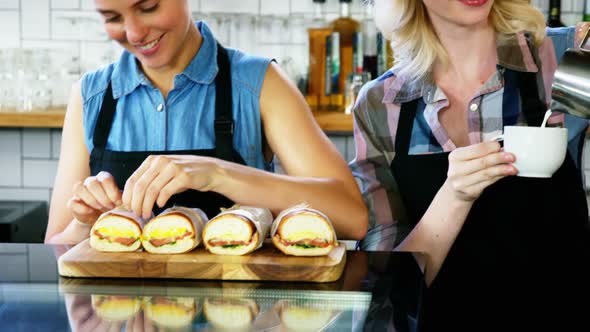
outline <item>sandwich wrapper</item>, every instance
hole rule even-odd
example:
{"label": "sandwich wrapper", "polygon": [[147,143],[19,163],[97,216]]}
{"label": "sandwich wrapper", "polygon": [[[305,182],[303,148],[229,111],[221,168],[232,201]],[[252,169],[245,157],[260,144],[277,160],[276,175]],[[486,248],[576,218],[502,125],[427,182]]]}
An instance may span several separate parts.
{"label": "sandwich wrapper", "polygon": [[113,209],[103,213],[98,217],[97,221],[100,220],[109,215],[116,215],[129,218],[136,221],[140,226],[142,230],[146,223],[144,220],[141,216],[139,216],[133,212],[122,207],[117,207]]}
{"label": "sandwich wrapper", "polygon": [[212,220],[227,214],[232,214],[241,216],[251,221],[255,226],[256,230],[258,234],[258,242],[255,247],[252,251],[259,249],[262,245],[267,236],[272,223],[273,219],[272,215],[269,209],[263,208],[254,207],[246,206],[238,206],[225,210],[224,210],[214,218]]}
{"label": "sandwich wrapper", "polygon": [[201,243],[202,239],[202,233],[204,226],[207,222],[208,218],[202,210],[198,208],[191,208],[179,206],[174,206],[163,211],[157,216],[160,217],[170,214],[174,214],[178,213],[183,215],[187,217],[191,222],[194,226],[195,232],[195,239],[197,246]]}
{"label": "sandwich wrapper", "polygon": [[308,331],[323,331],[330,327],[334,327],[333,324],[343,312],[336,309],[339,304],[327,301],[310,301],[300,300],[282,299],[277,301],[274,307],[275,313],[278,316],[282,326],[287,330]]}
{"label": "sandwich wrapper", "polygon": [[273,238],[276,234],[278,230],[280,223],[282,219],[290,214],[295,214],[308,212],[319,215],[326,220],[330,227],[332,231],[334,239],[333,243],[338,243],[337,236],[336,238],[336,233],[330,220],[325,214],[318,210],[313,209],[306,204],[299,204],[284,210],[275,218],[272,224],[271,232],[270,237]]}

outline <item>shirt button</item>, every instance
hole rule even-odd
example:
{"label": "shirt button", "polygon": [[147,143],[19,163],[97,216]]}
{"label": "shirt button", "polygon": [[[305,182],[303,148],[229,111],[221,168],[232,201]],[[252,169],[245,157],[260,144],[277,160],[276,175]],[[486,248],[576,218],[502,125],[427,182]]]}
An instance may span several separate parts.
{"label": "shirt button", "polygon": [[469,109],[474,112],[478,110],[479,106],[475,103],[474,103],[470,105]]}
{"label": "shirt button", "polygon": [[157,111],[160,112],[164,109],[164,105],[163,104],[159,104],[157,107]]}

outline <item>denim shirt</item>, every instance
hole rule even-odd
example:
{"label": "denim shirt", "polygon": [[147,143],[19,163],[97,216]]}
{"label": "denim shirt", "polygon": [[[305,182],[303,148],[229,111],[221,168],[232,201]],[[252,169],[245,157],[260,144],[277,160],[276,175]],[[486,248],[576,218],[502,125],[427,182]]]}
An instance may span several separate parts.
{"label": "denim shirt", "polygon": [[[123,52],[119,60],[96,71],[85,74],[82,79],[83,122],[85,133],[85,142],[89,152],[93,149],[92,137],[107,85],[112,82],[113,96],[118,102],[106,148],[115,151],[157,151],[211,149],[215,146],[214,126],[216,89],[214,80],[218,71],[216,39],[204,21],[195,24],[203,36],[201,48],[182,73],[175,76],[173,88],[165,100],[162,94],[143,73],[138,65],[135,57],[127,51]],[[247,55],[238,50],[228,49],[231,67],[234,128],[233,144],[248,166],[264,169],[270,168],[263,158],[262,130],[259,99],[264,78],[271,59]]]}

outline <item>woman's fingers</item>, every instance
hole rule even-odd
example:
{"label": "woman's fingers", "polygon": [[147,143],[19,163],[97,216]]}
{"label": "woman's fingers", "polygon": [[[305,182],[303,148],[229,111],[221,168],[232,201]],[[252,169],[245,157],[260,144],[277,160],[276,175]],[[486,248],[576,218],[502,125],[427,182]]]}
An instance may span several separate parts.
{"label": "woman's fingers", "polygon": [[86,189],[100,205],[99,209],[103,210],[104,209],[112,209],[116,206],[114,204],[107,195],[100,182],[94,177],[88,177],[84,182],[84,186]]}
{"label": "woman's fingers", "polygon": [[[175,163],[166,156],[149,156],[144,164],[148,167],[142,167],[135,173],[130,178],[127,182],[125,188],[124,197],[130,200],[130,208],[135,214],[141,215],[145,218],[150,218],[154,203],[158,196],[160,191],[170,180],[176,176],[177,170]],[[128,190],[130,194],[126,193]]]}
{"label": "woman's fingers", "polygon": [[453,165],[452,170],[450,167],[449,169],[453,174],[449,174],[449,176],[457,175],[462,174],[467,175],[476,173],[482,170],[504,164],[509,164],[514,162],[515,158],[513,154],[506,152],[495,152],[476,159],[473,159],[461,162],[457,162]]}
{"label": "woman's fingers", "polygon": [[497,178],[501,178],[510,175],[515,175],[517,172],[515,168],[511,165],[507,164],[502,164],[490,167],[489,167],[468,175],[462,176],[458,178],[454,181],[456,187],[460,189],[464,189],[473,186],[478,186],[478,184]]}
{"label": "woman's fingers", "polygon": [[465,161],[475,159],[497,152],[501,151],[501,145],[497,142],[491,141],[459,148],[458,148],[453,151],[449,154],[449,162]]}
{"label": "woman's fingers", "polygon": [[176,173],[176,169],[175,164],[169,163],[153,180],[148,186],[143,199],[142,211],[142,215],[144,219],[149,218],[152,212],[155,203],[163,188],[175,177]]}
{"label": "woman's fingers", "polygon": [[97,210],[101,210],[103,208],[102,206],[90,192],[89,192],[84,184],[80,182],[78,182],[74,187],[73,193],[86,204]]}
{"label": "woman's fingers", "polygon": [[70,210],[75,218],[79,221],[85,223],[92,224],[97,219],[101,212],[86,204],[82,200],[77,197],[73,197],[68,201],[67,206]]}
{"label": "woman's fingers", "polygon": [[133,195],[133,191],[136,183],[141,177],[151,166],[152,162],[157,156],[150,155],[140,166],[127,180],[125,184],[123,193],[122,197],[123,203],[127,208],[131,208],[132,204]]}
{"label": "woman's fingers", "polygon": [[76,197],[72,197],[67,203],[67,207],[77,214],[89,214],[96,210],[93,207],[89,206],[83,202],[80,198]]}
{"label": "woman's fingers", "polygon": [[[164,206],[170,197],[175,194],[190,188],[197,190],[207,191],[207,184],[211,182],[210,177],[212,161],[193,156],[163,156],[149,156],[140,167],[132,175],[126,182],[122,198],[123,204],[137,214],[147,218],[151,215],[155,202],[160,206]],[[198,183],[195,183],[195,179],[199,179]]]}
{"label": "woman's fingers", "polygon": [[124,197],[127,193],[129,208],[138,215],[142,215],[144,196],[145,198],[146,191],[168,161],[164,156],[149,156],[136,172],[129,178],[125,186]]}
{"label": "woman's fingers", "polygon": [[101,172],[99,175],[86,178],[83,182],[79,182],[74,185],[73,194],[83,200],[88,205],[98,210],[104,210],[113,209],[120,201],[120,194],[113,177],[109,174],[105,172]]}
{"label": "woman's fingers", "polygon": [[514,155],[501,151],[500,145],[496,142],[486,142],[458,149],[449,154],[449,169],[447,175],[452,187],[459,198],[470,201],[478,198],[486,187],[494,183],[505,176],[516,175],[517,171],[512,164],[515,160]]}
{"label": "woman's fingers", "polygon": [[184,176],[176,176],[162,188],[159,193],[156,203],[160,206],[164,206],[171,196],[182,191],[186,190],[186,179],[184,179]]}
{"label": "woman's fingers", "polygon": [[121,192],[118,187],[114,178],[109,172],[101,171],[96,175],[96,179],[101,183],[102,187],[110,201],[117,206],[122,204],[122,196]]}

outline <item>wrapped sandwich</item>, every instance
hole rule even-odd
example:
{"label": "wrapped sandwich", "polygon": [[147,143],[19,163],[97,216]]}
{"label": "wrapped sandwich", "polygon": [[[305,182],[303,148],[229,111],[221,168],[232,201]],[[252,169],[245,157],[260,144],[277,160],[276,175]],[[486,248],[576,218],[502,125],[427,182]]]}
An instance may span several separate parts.
{"label": "wrapped sandwich", "polygon": [[297,256],[316,256],[327,255],[332,249],[338,245],[334,229],[328,217],[319,211],[311,208],[306,205],[298,205],[281,212],[274,221],[272,225],[271,235],[274,245],[285,254]]}
{"label": "wrapped sandwich", "polygon": [[183,253],[193,250],[201,241],[201,233],[206,222],[207,218],[203,210],[183,207],[172,207],[164,211],[147,223],[143,229],[142,240],[143,247],[150,253],[167,254]]}
{"label": "wrapped sandwich", "polygon": [[238,331],[251,330],[251,325],[257,317],[260,311],[258,304],[253,299],[225,298],[207,298],[203,305],[203,311],[208,322],[217,329],[232,331]]}
{"label": "wrapped sandwich", "polygon": [[205,246],[211,253],[225,255],[243,255],[251,252],[261,247],[264,240],[268,234],[269,229],[272,222],[272,214],[268,209],[251,207],[244,207],[237,206],[224,211],[208,222],[203,232],[203,239]]}
{"label": "wrapped sandwich", "polygon": [[338,314],[327,305],[319,306],[316,302],[315,305],[307,305],[288,300],[280,300],[275,306],[283,328],[287,331],[300,331],[304,332],[321,331],[326,330],[334,321]]}
{"label": "wrapped sandwich", "polygon": [[190,297],[149,297],[144,299],[144,313],[148,319],[158,326],[163,328],[178,329],[185,327],[190,326],[197,313],[197,307],[195,299]]}
{"label": "wrapped sandwich", "polygon": [[102,319],[106,321],[115,322],[124,321],[136,315],[141,310],[141,302],[139,298],[131,296],[111,295],[96,295],[94,293],[91,297],[91,302],[94,312]]}
{"label": "wrapped sandwich", "polygon": [[128,252],[138,250],[141,245],[140,239],[144,222],[142,218],[127,210],[121,208],[117,208],[104,213],[97,219],[91,230],[90,237],[90,246],[98,251],[113,252]]}

